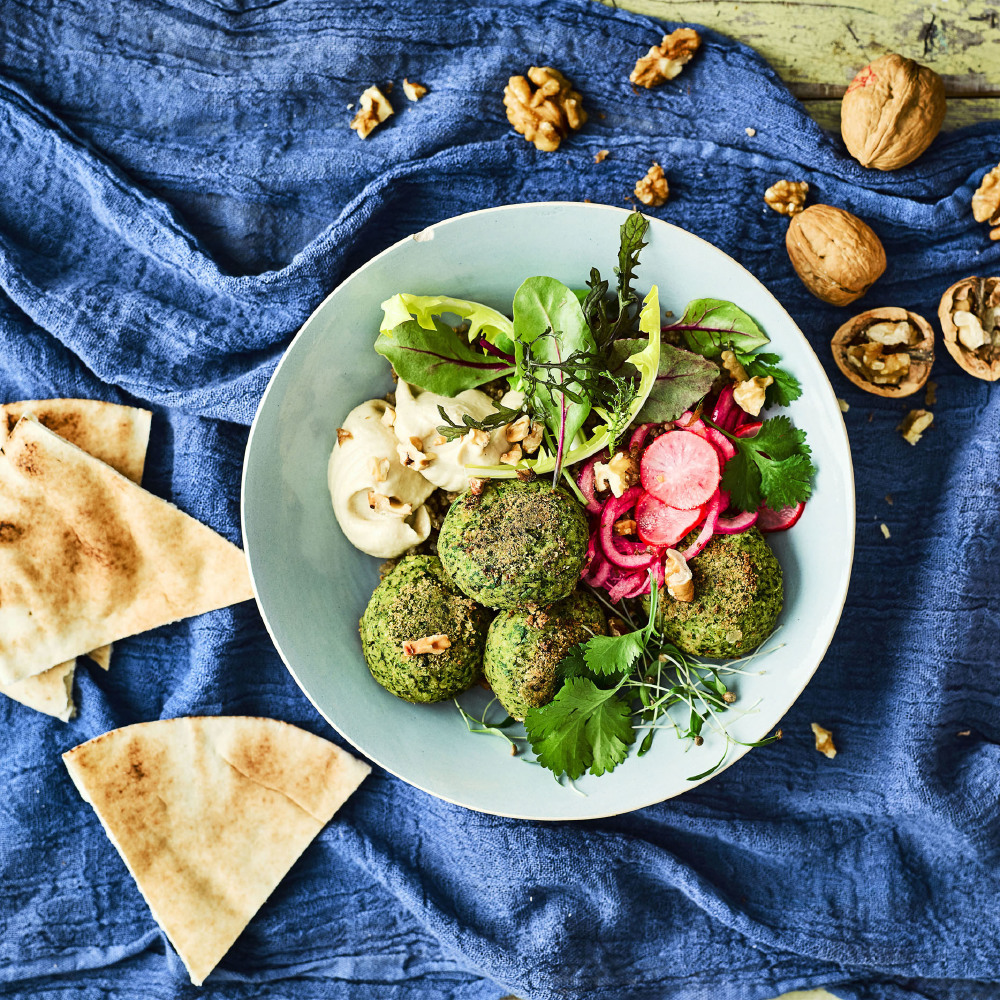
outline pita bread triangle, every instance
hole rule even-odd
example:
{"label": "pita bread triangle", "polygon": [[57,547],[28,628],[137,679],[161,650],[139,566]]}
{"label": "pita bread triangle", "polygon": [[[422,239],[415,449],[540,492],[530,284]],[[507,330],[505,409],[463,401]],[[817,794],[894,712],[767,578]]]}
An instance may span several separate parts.
{"label": "pita bread triangle", "polygon": [[[138,484],[143,474],[151,421],[151,411],[97,400],[53,399],[22,401],[0,405],[0,448],[22,415],[29,412],[46,427],[108,464]],[[43,672],[10,685],[0,684],[0,693],[36,710],[66,721],[76,715],[72,692],[76,661],[75,657]],[[108,645],[89,652],[89,656],[105,670],[109,669],[111,649]]]}
{"label": "pita bread triangle", "polygon": [[246,600],[253,596],[244,552],[211,529],[131,481],[25,415],[16,425],[0,451],[0,682],[11,683],[110,642],[178,620]]}
{"label": "pita bread triangle", "polygon": [[77,790],[94,809],[155,917],[187,968],[192,982],[200,986],[304,850],[371,770],[368,765],[323,739],[281,721],[244,717],[188,717],[142,723],[107,732],[62,755]]}

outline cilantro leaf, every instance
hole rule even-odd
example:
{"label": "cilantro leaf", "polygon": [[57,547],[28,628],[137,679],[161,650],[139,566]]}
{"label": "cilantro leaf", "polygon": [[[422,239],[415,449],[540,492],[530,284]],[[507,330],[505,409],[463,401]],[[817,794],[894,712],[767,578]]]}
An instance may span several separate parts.
{"label": "cilantro leaf", "polygon": [[756,436],[743,438],[728,435],[736,448],[736,455],[726,463],[721,485],[730,495],[731,504],[741,510],[752,511],[765,504],[774,511],[804,501],[811,495],[811,482],[815,472],[803,431],[794,427],[785,415],[765,420]]}
{"label": "cilantro leaf", "polygon": [[765,405],[787,406],[802,395],[801,385],[795,376],[779,366],[781,359],[779,355],[767,351],[750,355],[737,355],[749,377],[772,377],[774,381],[766,390]]}
{"label": "cilantro leaf", "polygon": [[532,749],[540,763],[558,775],[565,773],[572,779],[578,778],[587,770],[596,777],[609,772],[627,756],[628,747],[635,739],[630,706],[620,695],[618,689],[601,690],[590,679],[570,676],[548,705],[529,709],[524,722]]}
{"label": "cilantro leaf", "polygon": [[645,631],[637,631],[618,636],[593,636],[583,647],[583,655],[587,666],[596,674],[610,675],[616,673],[624,673],[632,667],[644,650],[646,643]]}

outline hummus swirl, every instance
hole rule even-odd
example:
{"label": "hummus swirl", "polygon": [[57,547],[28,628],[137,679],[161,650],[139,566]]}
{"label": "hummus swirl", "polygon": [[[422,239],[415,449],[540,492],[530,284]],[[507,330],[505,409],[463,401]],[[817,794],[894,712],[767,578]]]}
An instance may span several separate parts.
{"label": "hummus swirl", "polygon": [[434,485],[418,472],[403,465],[398,452],[398,439],[391,425],[393,409],[385,400],[370,400],[354,408],[344,420],[328,463],[328,481],[334,512],[345,535],[352,544],[365,553],[380,558],[393,558],[425,540],[431,529],[430,517],[424,502],[434,489]]}

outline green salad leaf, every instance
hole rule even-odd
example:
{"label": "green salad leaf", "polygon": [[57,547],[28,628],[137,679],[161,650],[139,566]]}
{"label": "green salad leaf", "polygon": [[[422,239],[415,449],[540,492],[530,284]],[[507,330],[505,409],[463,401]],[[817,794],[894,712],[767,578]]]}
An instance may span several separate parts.
{"label": "green salad leaf", "polygon": [[788,418],[782,415],[765,420],[756,436],[739,438],[731,434],[726,435],[736,447],[736,456],[727,462],[720,487],[729,492],[731,503],[740,510],[755,511],[765,504],[775,511],[807,500],[811,494],[815,468],[810,457],[811,450],[805,441],[805,432],[793,426]]}
{"label": "green salad leaf", "polygon": [[794,375],[779,367],[781,359],[779,355],[769,352],[760,352],[750,355],[737,353],[737,357],[750,378],[771,376],[775,381],[767,388],[765,395],[765,406],[787,406],[802,395],[801,385]]}
{"label": "green salad leaf", "polygon": [[690,349],[705,357],[716,357],[726,350],[748,354],[768,343],[769,339],[752,318],[732,302],[710,298],[689,301],[681,320],[667,328],[682,333]]}
{"label": "green salad leaf", "polygon": [[602,690],[589,677],[567,677],[551,702],[539,708],[532,709],[525,718],[525,726],[531,746],[539,762],[557,774],[565,773],[574,780],[588,770],[598,776],[611,771],[626,758],[629,746],[635,741],[635,732],[631,720],[631,707],[616,688]]}
{"label": "green salad leaf", "polygon": [[384,316],[379,330],[383,333],[388,333],[404,322],[415,320],[422,329],[429,331],[435,330],[440,317],[447,314],[454,315],[469,323],[468,339],[471,344],[483,339],[507,354],[513,354],[513,323],[501,313],[481,303],[439,295],[427,296],[400,293],[381,303]]}
{"label": "green salad leaf", "polygon": [[400,378],[418,387],[451,398],[466,389],[481,385],[513,372],[515,367],[502,359],[489,356],[471,347],[445,324],[436,324],[429,331],[413,320],[407,320],[389,331],[381,333],[374,344],[376,352],[387,358]]}
{"label": "green salad leaf", "polygon": [[[708,393],[719,374],[717,365],[698,354],[666,344],[661,344],[656,380],[638,416],[641,422],[667,422],[677,419],[684,412],[693,408]],[[631,353],[640,345],[644,345],[646,341],[629,339],[615,342],[615,356],[621,365],[629,363]]]}

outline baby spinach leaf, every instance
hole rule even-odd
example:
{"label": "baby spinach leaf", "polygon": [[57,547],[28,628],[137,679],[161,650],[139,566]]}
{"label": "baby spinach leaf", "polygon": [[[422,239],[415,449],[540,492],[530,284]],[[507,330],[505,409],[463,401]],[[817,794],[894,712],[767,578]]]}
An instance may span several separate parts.
{"label": "baby spinach leaf", "polygon": [[387,358],[400,378],[422,389],[452,398],[463,390],[478,386],[513,372],[513,366],[499,358],[491,357],[470,347],[452,330],[441,324],[434,325],[432,329],[426,329],[411,319],[400,324],[387,333],[383,331],[376,340],[375,351]]}
{"label": "baby spinach leaf", "polygon": [[692,350],[706,357],[716,357],[724,350],[732,350],[748,354],[769,342],[769,338],[749,315],[733,303],[725,300],[705,298],[689,302],[681,319],[669,329],[683,333],[686,342]]}
{"label": "baby spinach leaf", "polygon": [[590,679],[583,677],[569,677],[548,705],[528,710],[524,723],[531,746],[540,764],[558,775],[564,773],[575,780],[589,768],[591,774],[598,776],[610,771],[627,756],[629,746],[635,739],[630,706],[617,689],[602,690]]}

